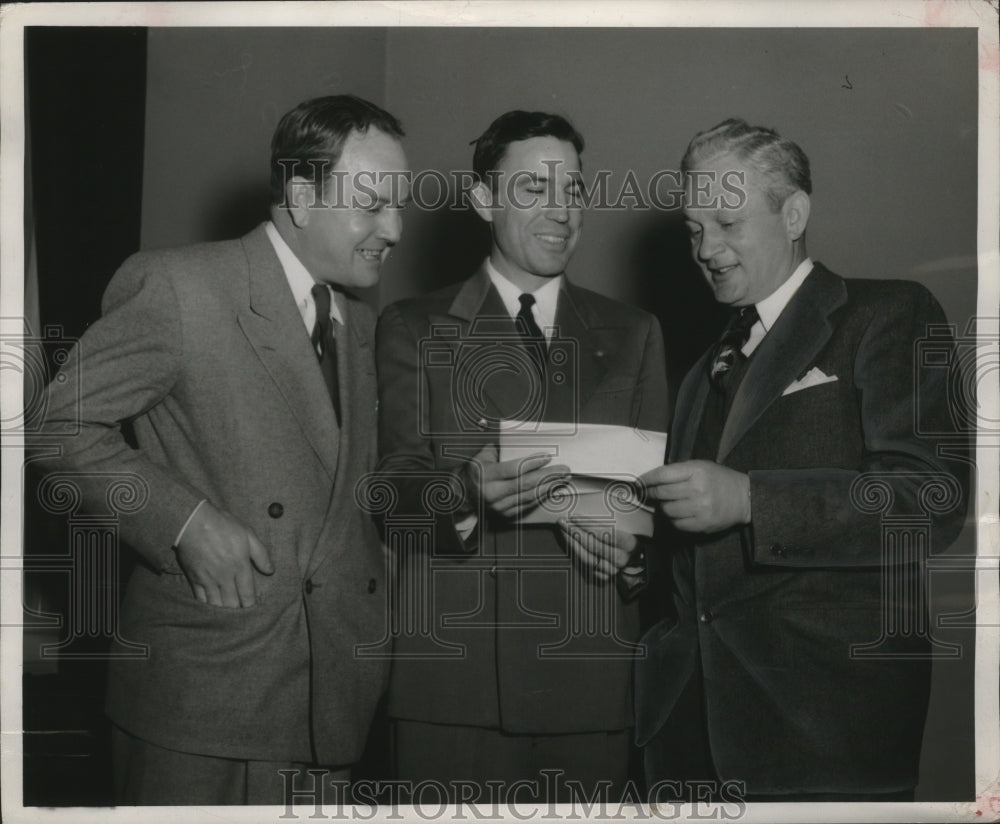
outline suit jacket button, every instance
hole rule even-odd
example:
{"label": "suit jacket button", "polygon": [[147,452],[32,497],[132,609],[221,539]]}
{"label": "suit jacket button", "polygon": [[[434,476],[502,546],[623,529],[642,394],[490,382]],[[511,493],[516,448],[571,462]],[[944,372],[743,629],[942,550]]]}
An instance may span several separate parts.
{"label": "suit jacket button", "polygon": [[282,517],[284,510],[283,505],[278,502],[273,502],[268,507],[268,512],[269,516],[275,519]]}
{"label": "suit jacket button", "polygon": [[311,579],[306,579],[304,586],[304,590],[307,595],[311,595],[314,589],[314,585]]}
{"label": "suit jacket button", "polygon": [[712,612],[710,610],[706,610],[701,613],[699,617],[700,622],[706,624],[711,623],[714,617]]}
{"label": "suit jacket button", "polygon": [[377,582],[375,578],[371,578],[368,583],[367,589],[369,594],[375,593],[377,588]]}
{"label": "suit jacket button", "polygon": [[776,543],[770,546],[771,553],[778,557],[784,557],[786,553],[784,546],[780,544]]}

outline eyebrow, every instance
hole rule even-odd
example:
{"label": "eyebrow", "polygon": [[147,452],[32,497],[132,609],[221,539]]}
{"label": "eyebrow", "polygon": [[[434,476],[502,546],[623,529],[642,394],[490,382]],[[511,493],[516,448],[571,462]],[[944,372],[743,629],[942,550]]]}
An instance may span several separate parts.
{"label": "eyebrow", "polygon": [[[392,205],[394,201],[383,196],[380,195],[375,197],[372,206],[377,206]],[[408,192],[407,194],[396,201],[399,205],[406,205],[411,201],[412,197],[411,193]]]}
{"label": "eyebrow", "polygon": [[[521,176],[519,182],[527,179],[526,185],[544,183],[548,183],[552,179],[545,175],[540,175],[536,173],[527,172],[526,174]],[[580,188],[583,184],[577,177],[571,176],[566,186]]]}

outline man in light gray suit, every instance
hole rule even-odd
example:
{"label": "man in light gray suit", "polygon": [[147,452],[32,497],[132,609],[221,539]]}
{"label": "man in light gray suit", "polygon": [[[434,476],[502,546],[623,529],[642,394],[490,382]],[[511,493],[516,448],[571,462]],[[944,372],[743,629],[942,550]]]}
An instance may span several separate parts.
{"label": "man in light gray suit", "polygon": [[[343,94],[304,102],[281,118],[271,146],[271,219],[238,240],[134,255],[117,271],[104,296],[102,318],[89,328],[50,390],[46,433],[59,436],[61,455],[46,462],[47,471],[73,472],[86,506],[99,507],[114,480],[130,475],[149,495],[144,507],[120,519],[120,535],[142,558],[128,584],[121,612],[120,638],[149,647],[145,660],[112,659],[106,710],[113,721],[115,797],[120,804],[258,804],[286,802],[281,770],[321,766],[344,780],[362,752],[375,706],[387,680],[387,664],[357,657],[356,647],[384,635],[384,559],[376,529],[354,502],[354,486],[375,462],[374,314],[346,288],[373,286],[389,251],[401,235],[400,207],[407,196],[401,126],[393,116],[364,100]],[[121,434],[126,421],[135,429],[136,449]],[[78,417],[73,386],[81,389]]]}

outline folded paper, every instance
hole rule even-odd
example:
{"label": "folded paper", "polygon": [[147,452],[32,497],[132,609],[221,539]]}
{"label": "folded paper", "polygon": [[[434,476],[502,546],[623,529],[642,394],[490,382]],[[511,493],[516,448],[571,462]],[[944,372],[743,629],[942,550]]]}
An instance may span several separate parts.
{"label": "folded paper", "polygon": [[635,482],[640,475],[663,464],[666,451],[667,437],[665,433],[611,425],[546,422],[504,421],[500,427],[500,460],[526,459],[540,453],[553,455],[551,465],[566,465],[571,477],[555,486],[519,519],[524,524],[554,523],[562,518],[573,518],[597,532],[612,527],[638,535],[653,535],[653,509],[640,500]]}
{"label": "folded paper", "polygon": [[500,424],[500,461],[542,453],[553,455],[552,464],[567,465],[572,474],[607,478],[636,477],[663,464],[666,452],[667,437],[665,433],[620,426],[599,424],[572,424],[561,422],[531,422],[508,420]]}

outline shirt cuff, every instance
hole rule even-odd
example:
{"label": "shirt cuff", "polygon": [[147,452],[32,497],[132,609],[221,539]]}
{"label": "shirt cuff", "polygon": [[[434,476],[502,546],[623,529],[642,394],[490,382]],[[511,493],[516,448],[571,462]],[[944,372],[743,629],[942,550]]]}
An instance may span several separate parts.
{"label": "shirt cuff", "polygon": [[206,503],[207,499],[201,499],[192,511],[180,529],[175,540],[172,545],[172,547],[176,548],[182,540],[184,533],[191,521],[204,503]]}
{"label": "shirt cuff", "polygon": [[470,513],[455,523],[455,529],[463,542],[467,541],[469,537],[475,529],[478,523],[478,516],[474,513]]}

